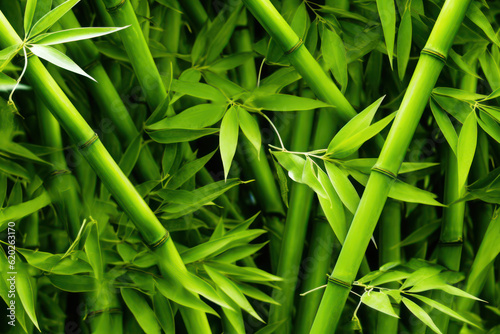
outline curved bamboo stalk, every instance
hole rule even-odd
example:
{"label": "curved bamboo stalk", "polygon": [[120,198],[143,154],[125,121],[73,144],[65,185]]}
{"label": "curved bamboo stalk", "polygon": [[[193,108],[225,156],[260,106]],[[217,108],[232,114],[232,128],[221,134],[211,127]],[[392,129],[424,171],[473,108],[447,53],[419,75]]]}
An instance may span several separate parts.
{"label": "curved bamboo stalk", "polygon": [[[132,184],[123,173],[98,138],[92,129],[78,112],[41,62],[36,56],[30,56],[29,64],[26,71],[26,75],[31,84],[40,95],[43,101],[69,135],[73,142],[79,146],[81,152],[118,203],[141,233],[144,240],[148,245],[155,245],[159,242],[164,242],[156,249],[156,253],[160,255],[159,268],[164,276],[173,275],[179,271],[187,271],[168,233],[159,221]],[[0,10],[0,45],[5,47],[23,43],[12,27]],[[210,328],[205,314],[198,311],[188,310],[197,333],[211,333]]]}
{"label": "curved bamboo stalk", "polygon": [[[390,189],[397,175],[406,152],[434,86],[444,65],[446,57],[467,10],[470,0],[447,0],[444,5],[423,51],[400,107],[378,160],[373,169],[345,241],[341,252],[328,284],[310,333],[323,333],[335,331],[342,311],[350,291],[350,287],[360,266],[362,259],[385,203]],[[338,285],[337,281],[344,282]]]}

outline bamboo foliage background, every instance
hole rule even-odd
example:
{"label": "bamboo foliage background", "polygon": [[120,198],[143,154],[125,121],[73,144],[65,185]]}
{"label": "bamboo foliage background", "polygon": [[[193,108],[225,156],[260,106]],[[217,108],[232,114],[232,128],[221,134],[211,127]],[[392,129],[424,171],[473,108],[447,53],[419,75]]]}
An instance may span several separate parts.
{"label": "bamboo foliage background", "polygon": [[[500,144],[500,2],[479,0],[387,0],[365,1],[333,0],[16,0],[0,2],[0,253],[2,312],[1,333],[386,333],[497,333],[500,329],[499,237]],[[9,276],[15,271],[15,293]]]}

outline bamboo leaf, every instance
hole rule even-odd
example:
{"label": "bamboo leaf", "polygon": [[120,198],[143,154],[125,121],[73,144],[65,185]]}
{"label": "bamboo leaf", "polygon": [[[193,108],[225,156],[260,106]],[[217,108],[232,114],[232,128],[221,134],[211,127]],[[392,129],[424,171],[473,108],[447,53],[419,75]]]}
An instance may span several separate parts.
{"label": "bamboo leaf", "polygon": [[360,198],[356,190],[350,181],[345,173],[333,163],[325,161],[325,165],[328,175],[335,190],[342,201],[349,211],[354,214],[359,204]]}
{"label": "bamboo leaf", "polygon": [[362,146],[365,142],[373,137],[382,131],[393,119],[396,115],[396,111],[388,116],[368,127],[355,134],[349,138],[344,139],[341,143],[332,148],[329,147],[327,152],[332,156],[339,159],[344,158],[352,154]]}
{"label": "bamboo leaf", "polygon": [[392,67],[392,61],[394,48],[396,27],[396,13],[395,4],[393,0],[376,0],[378,11],[382,25],[385,40],[387,49],[388,56],[390,61],[391,69]]}
{"label": "bamboo leaf", "polygon": [[435,332],[439,334],[441,334],[441,332],[437,326],[435,324],[427,313],[419,306],[408,298],[402,297],[402,301],[405,305],[414,315]]}
{"label": "bamboo leaf", "polygon": [[216,150],[200,158],[190,162],[184,165],[172,175],[167,184],[167,189],[176,189],[183,185],[187,181],[191,178],[203,168],[213,156],[215,154]]}
{"label": "bamboo leaf", "polygon": [[167,278],[161,279],[155,279],[155,284],[158,290],[162,295],[178,304],[194,309],[207,313],[212,314],[217,316],[216,312],[199,298],[192,293],[183,287],[181,283],[173,279]]}
{"label": "bamboo leaf", "polygon": [[397,58],[399,79],[402,81],[404,77],[406,70],[410,54],[411,49],[412,35],[412,26],[411,13],[410,8],[406,8],[400,22],[397,39]]}
{"label": "bamboo leaf", "polygon": [[321,170],[319,170],[319,179],[327,194],[328,198],[318,197],[320,204],[327,219],[331,227],[339,241],[343,243],[347,234],[347,224],[344,209],[341,200],[337,194],[330,178]]}
{"label": "bamboo leaf", "polygon": [[257,151],[258,156],[260,159],[261,138],[261,134],[259,126],[257,120],[249,113],[243,108],[238,108],[238,113],[239,125],[243,133]]}
{"label": "bamboo leaf", "polygon": [[493,43],[500,47],[500,42],[494,30],[489,22],[488,18],[484,15],[480,9],[478,4],[476,2],[472,2],[467,12],[467,17],[479,27]]}
{"label": "bamboo leaf", "polygon": [[17,272],[15,279],[16,291],[19,297],[26,312],[33,323],[40,332],[40,329],[37,318],[35,309],[36,291],[36,286],[34,283],[34,281],[30,275],[25,264],[18,259],[16,259],[15,268]]}
{"label": "bamboo leaf", "polygon": [[114,27],[102,27],[76,28],[43,34],[38,36],[31,41],[32,44],[41,45],[52,45],[65,43],[94,38],[102,36],[113,33],[128,27],[129,26],[116,28]]}
{"label": "bamboo leaf", "polygon": [[232,298],[225,293],[221,288],[217,286],[217,291],[226,302],[230,305],[232,309],[222,308],[223,313],[229,322],[227,325],[225,322],[225,332],[229,332],[233,333],[234,332],[238,334],[245,334],[245,326],[241,309],[232,299]]}
{"label": "bamboo leaf", "polygon": [[448,143],[456,156],[457,156],[458,136],[453,125],[450,120],[445,111],[431,98],[430,103],[431,110],[434,117],[439,127]]}
{"label": "bamboo leaf", "polygon": [[489,135],[498,142],[500,143],[500,125],[488,114],[482,111],[480,111],[479,113],[480,117],[476,117],[476,119],[481,128]]}
{"label": "bamboo leaf", "polygon": [[324,58],[326,63],[331,70],[335,78],[342,88],[342,92],[346,90],[348,78],[347,71],[347,66],[346,53],[343,41],[334,30],[331,30],[324,25],[322,34],[321,45],[322,54]]}
{"label": "bamboo leaf", "polygon": [[175,333],[175,328],[174,313],[171,305],[168,299],[165,298],[162,294],[158,292],[153,295],[153,309],[158,322],[165,333]]}
{"label": "bamboo leaf", "polygon": [[[231,6],[234,8],[233,11],[225,23],[220,28],[218,32],[211,41],[206,54],[207,56],[207,62],[210,63],[214,61],[221,53],[228,43],[236,26],[237,21],[243,4],[239,4],[236,6]],[[219,15],[223,15],[222,11]]]}
{"label": "bamboo leaf", "polygon": [[251,305],[243,294],[238,288],[236,284],[229,279],[223,275],[212,269],[208,266],[204,266],[205,271],[206,271],[218,287],[228,295],[236,304],[247,312],[251,315],[256,319],[264,323],[262,319],[255,311]]}
{"label": "bamboo leaf", "polygon": [[37,4],[37,0],[27,0],[26,2],[26,6],[24,16],[24,27],[25,35],[28,35],[30,29],[32,24],[32,22]]}
{"label": "bamboo leaf", "polygon": [[254,98],[252,102],[257,107],[265,110],[276,111],[290,111],[309,110],[318,108],[329,107],[329,105],[321,101],[308,98],[295,96],[291,95],[281,94],[271,94],[273,95],[268,95]]}
{"label": "bamboo leaf", "polygon": [[11,61],[20,49],[20,45],[12,45],[8,47],[1,50],[0,51],[0,72],[2,72],[5,68]]}
{"label": "bamboo leaf", "polygon": [[381,104],[384,97],[382,97],[376,101],[366,108],[361,112],[350,120],[346,125],[339,130],[330,143],[328,147],[328,152],[332,151],[344,141],[368,127],[372,121],[375,114]]}
{"label": "bamboo leaf", "polygon": [[226,113],[221,123],[220,134],[220,139],[219,143],[221,156],[224,169],[224,177],[226,181],[227,179],[234,155],[235,155],[238,139],[239,126],[238,111],[239,107],[232,106]]}
{"label": "bamboo leaf", "polygon": [[389,297],[385,293],[373,291],[366,291],[361,297],[361,302],[370,307],[378,311],[386,314],[393,317],[400,318],[395,312],[391,304]]}
{"label": "bamboo leaf", "polygon": [[471,165],[475,154],[477,141],[477,124],[475,112],[471,112],[464,123],[461,130],[458,140],[457,149],[458,171],[458,185],[460,189],[465,186]]}
{"label": "bamboo leaf", "polygon": [[195,140],[199,138],[217,133],[220,130],[217,128],[204,128],[202,129],[169,129],[148,131],[147,134],[156,142],[164,144],[172,144],[186,142]]}
{"label": "bamboo leaf", "polygon": [[127,306],[145,333],[160,333],[161,331],[160,326],[153,311],[143,296],[136,291],[132,289],[120,288],[121,294]]}
{"label": "bamboo leaf", "polygon": [[93,277],[82,275],[47,275],[52,285],[59,289],[63,291],[71,292],[75,293],[96,291],[97,283],[96,279]]}
{"label": "bamboo leaf", "polygon": [[74,6],[81,0],[68,0],[55,8],[46,14],[35,23],[31,29],[29,36],[31,38],[36,36],[48,29],[54,24],[65,14]]}
{"label": "bamboo leaf", "polygon": [[430,306],[446,314],[451,317],[463,322],[479,328],[480,328],[478,325],[468,320],[450,308],[429,298],[419,295],[415,294],[411,296],[415,298],[416,298]]}
{"label": "bamboo leaf", "polygon": [[302,183],[302,177],[304,168],[306,161],[305,159],[297,155],[285,152],[271,152],[276,158],[281,165],[288,171],[288,175],[294,182]]}
{"label": "bamboo leaf", "polygon": [[35,198],[16,205],[9,206],[5,208],[0,209],[0,231],[2,231],[6,228],[9,221],[18,221],[22,218],[36,212],[51,203],[50,197],[47,192],[44,192]]}
{"label": "bamboo leaf", "polygon": [[85,245],[85,251],[88,257],[89,262],[93,268],[94,276],[97,280],[101,280],[103,278],[104,272],[103,274],[104,269],[99,238],[99,233],[98,229],[97,222],[93,221],[91,224],[89,234],[86,240]]}
{"label": "bamboo leaf", "polygon": [[30,51],[37,56],[55,65],[67,70],[81,75],[87,77],[92,80],[96,81],[67,56],[53,47],[42,45],[30,45],[29,48]]}

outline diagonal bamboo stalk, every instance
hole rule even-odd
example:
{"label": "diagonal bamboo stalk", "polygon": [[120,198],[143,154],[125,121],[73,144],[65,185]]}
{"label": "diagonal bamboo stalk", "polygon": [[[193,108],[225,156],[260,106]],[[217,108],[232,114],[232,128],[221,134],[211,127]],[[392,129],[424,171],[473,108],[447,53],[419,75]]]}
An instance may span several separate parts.
{"label": "diagonal bamboo stalk", "polygon": [[[87,81],[86,83],[93,96],[104,114],[111,119],[117,130],[117,134],[122,142],[126,145],[130,144],[139,134],[139,133],[128,111],[110,79],[99,60],[99,51],[92,41],[88,40],[84,40],[77,43],[68,43],[67,46],[71,54],[87,71],[98,82]],[[143,146],[137,162],[139,171],[143,180],[159,180],[160,178],[156,161],[154,159],[148,146]],[[58,21],[64,29],[79,28],[80,24],[71,10]],[[65,1],[60,0],[54,2],[59,5]]]}
{"label": "diagonal bamboo stalk", "polygon": [[[69,135],[73,142],[79,146],[81,152],[118,203],[141,233],[145,242],[153,248],[160,258],[159,265],[160,270],[164,276],[176,275],[176,271],[186,272],[187,270],[182,261],[169,234],[159,221],[132,184],[126,177],[100,141],[92,129],[86,122],[36,56],[31,56],[26,71],[26,75],[32,86],[39,94],[45,104],[52,112],[54,116]],[[6,47],[23,43],[2,12],[0,10],[0,46]],[[197,333],[211,333],[205,313],[189,310],[189,319]]]}
{"label": "diagonal bamboo stalk", "polygon": [[[146,100],[151,109],[154,110],[167,98],[167,93],[161,77],[155,63],[143,34],[132,6],[128,0],[121,1],[113,0],[95,0],[96,3],[104,3],[113,21],[116,26],[131,26],[128,28],[120,31],[120,36],[140,85],[145,95]],[[243,220],[243,217],[224,194],[218,200],[236,219]],[[207,184],[213,182],[213,178],[204,167],[198,174],[203,183]],[[187,145],[188,152],[191,152],[191,148]]]}
{"label": "diagonal bamboo stalk", "polygon": [[467,10],[470,0],[447,0],[444,5],[423,51],[400,107],[378,160],[373,169],[345,241],[339,257],[330,279],[310,333],[325,333],[335,331],[341,314],[362,259],[385,203],[390,189],[397,175],[406,152],[426,105],[427,101],[443,67],[446,57]]}

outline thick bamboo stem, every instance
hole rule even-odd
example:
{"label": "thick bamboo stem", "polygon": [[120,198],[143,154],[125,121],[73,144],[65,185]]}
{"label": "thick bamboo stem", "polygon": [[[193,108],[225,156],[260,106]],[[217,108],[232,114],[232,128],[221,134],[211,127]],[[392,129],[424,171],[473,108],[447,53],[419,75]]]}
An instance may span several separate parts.
{"label": "thick bamboo stem", "polygon": [[[444,61],[467,10],[470,0],[447,0],[444,5],[423,51],[381,153],[376,164],[373,169],[350,228],[338,260],[328,284],[312,328],[310,333],[323,333],[335,331],[342,311],[350,291],[349,287],[354,280],[373,231],[380,216],[388,194],[393,182],[397,175],[406,152],[434,86],[444,65]],[[337,280],[346,284],[336,284]]]}

